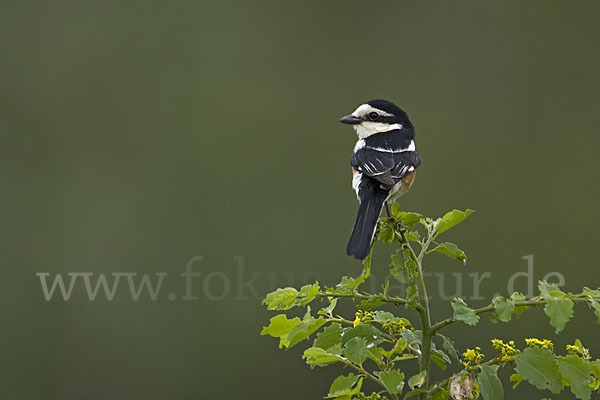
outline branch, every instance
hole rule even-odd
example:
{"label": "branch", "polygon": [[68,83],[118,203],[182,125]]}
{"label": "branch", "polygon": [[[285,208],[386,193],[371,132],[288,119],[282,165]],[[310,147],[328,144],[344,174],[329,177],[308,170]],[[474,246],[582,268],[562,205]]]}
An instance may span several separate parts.
{"label": "branch", "polygon": [[[535,306],[548,304],[546,300],[542,298],[534,298],[526,301],[518,302],[514,302],[515,307],[522,306]],[[457,321],[454,320],[453,317],[450,317],[437,323],[432,326],[432,329],[434,333],[447,326]],[[477,315],[479,315],[488,312],[494,311],[495,309],[494,305],[490,303],[490,305],[474,310]],[[569,297],[569,299],[575,302],[586,302],[589,300],[585,297]]]}

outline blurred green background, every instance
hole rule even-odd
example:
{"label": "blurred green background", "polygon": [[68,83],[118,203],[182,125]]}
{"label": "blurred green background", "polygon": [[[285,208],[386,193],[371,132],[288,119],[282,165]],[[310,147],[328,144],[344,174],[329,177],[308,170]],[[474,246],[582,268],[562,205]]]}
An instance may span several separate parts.
{"label": "blurred green background", "polygon": [[[359,274],[360,264],[344,254],[357,206],[350,184],[349,159],[356,138],[354,132],[336,121],[370,98],[388,98],[407,110],[417,128],[417,143],[424,162],[412,192],[401,200],[401,208],[435,216],[453,208],[474,208],[478,212],[449,235],[470,257],[466,267],[432,255],[428,270],[445,274],[445,295],[456,290],[453,273],[462,273],[462,297],[474,296],[471,272],[492,273],[479,288],[482,298],[507,291],[509,277],[528,268],[523,256],[534,255],[534,280],[556,270],[564,275],[567,290],[600,286],[597,270],[600,120],[600,5],[593,1],[419,2],[304,1],[300,2],[196,1],[1,1],[0,24],[0,153],[1,173],[0,399],[95,399],[322,398],[340,368],[310,370],[299,357],[303,349],[278,350],[276,340],[258,335],[272,314],[260,307],[261,296],[274,288],[316,280],[333,286],[342,274]],[[550,337],[561,347],[578,336],[598,354],[598,328],[586,306],[578,306],[575,319],[558,338],[541,311],[530,311],[514,325],[493,325],[484,317],[479,330],[451,327],[460,348],[480,344],[490,355],[489,338]],[[111,302],[101,294],[91,302],[80,279],[69,300],[44,298],[37,272],[64,274],[76,272],[144,274],[168,273],[155,302],[145,292],[133,302],[124,277]],[[185,264],[194,256],[205,257],[194,264],[193,300],[183,301]],[[435,319],[445,317],[450,308],[436,287],[437,279],[431,279]],[[514,393],[506,384],[509,398],[527,399],[548,396],[531,391],[524,382]],[[374,276],[380,283],[386,272],[387,251],[378,248]],[[517,289],[526,290],[526,278],[518,278]]]}

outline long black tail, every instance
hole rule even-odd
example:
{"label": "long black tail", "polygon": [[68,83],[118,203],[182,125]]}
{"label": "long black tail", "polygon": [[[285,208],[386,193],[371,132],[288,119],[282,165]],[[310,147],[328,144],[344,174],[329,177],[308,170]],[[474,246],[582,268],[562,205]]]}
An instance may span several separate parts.
{"label": "long black tail", "polygon": [[363,182],[359,190],[360,203],[354,227],[346,250],[347,254],[361,260],[367,257],[369,253],[372,241],[380,214],[389,192],[387,190],[381,189],[378,182]]}

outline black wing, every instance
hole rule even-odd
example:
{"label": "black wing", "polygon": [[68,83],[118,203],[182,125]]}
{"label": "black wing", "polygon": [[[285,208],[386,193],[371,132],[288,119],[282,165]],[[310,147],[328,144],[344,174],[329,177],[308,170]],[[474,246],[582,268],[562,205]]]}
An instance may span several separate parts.
{"label": "black wing", "polygon": [[407,150],[395,152],[378,150],[373,148],[365,147],[356,151],[353,155],[351,161],[351,166],[360,172],[380,182],[384,188],[390,189],[397,183],[416,169],[421,164],[421,160],[416,150],[411,151]]}

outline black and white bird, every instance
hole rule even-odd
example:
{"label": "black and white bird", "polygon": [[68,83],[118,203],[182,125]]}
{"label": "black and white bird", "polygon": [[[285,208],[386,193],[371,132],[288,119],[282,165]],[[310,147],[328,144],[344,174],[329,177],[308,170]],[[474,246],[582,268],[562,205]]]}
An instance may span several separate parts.
{"label": "black and white bird", "polygon": [[410,190],[415,178],[415,171],[422,164],[414,140],[415,130],[406,113],[392,102],[385,100],[372,100],[361,105],[351,114],[341,118],[340,122],[353,125],[358,137],[351,159],[351,164],[353,175],[352,185],[360,202],[355,224],[347,248],[347,254],[362,260],[369,254],[371,245],[379,217],[385,203],[391,203]]}

